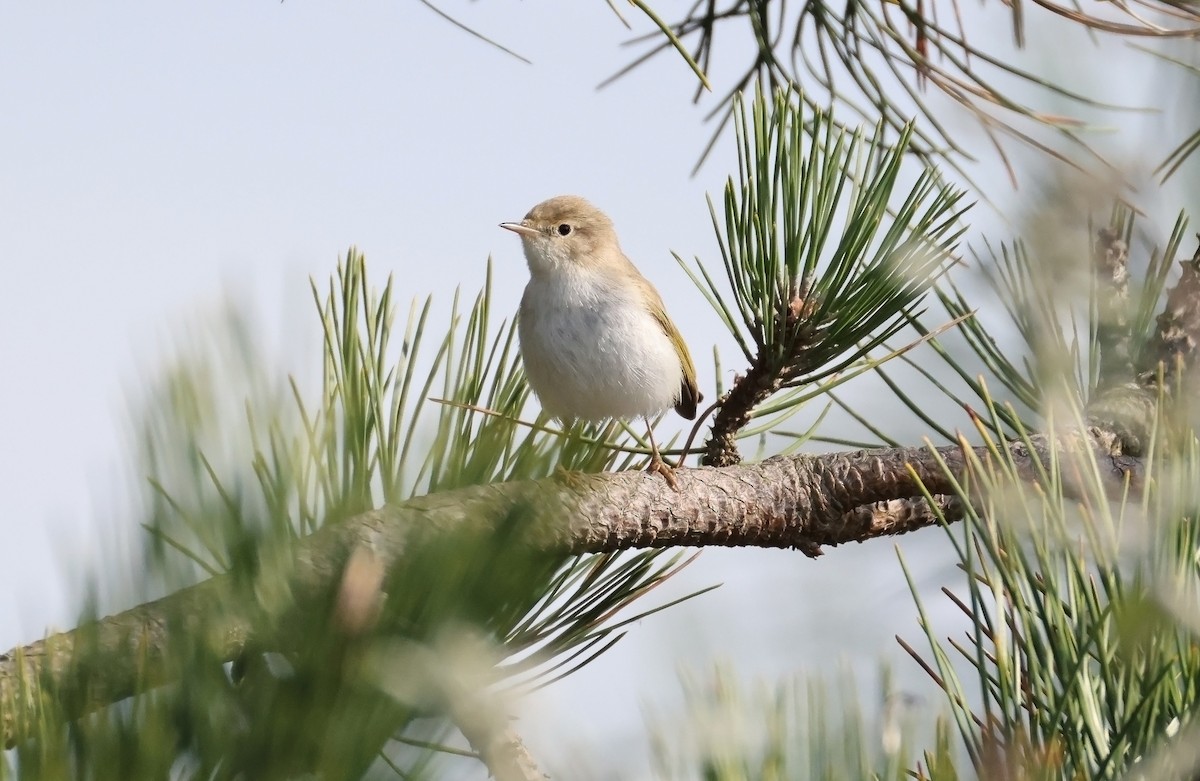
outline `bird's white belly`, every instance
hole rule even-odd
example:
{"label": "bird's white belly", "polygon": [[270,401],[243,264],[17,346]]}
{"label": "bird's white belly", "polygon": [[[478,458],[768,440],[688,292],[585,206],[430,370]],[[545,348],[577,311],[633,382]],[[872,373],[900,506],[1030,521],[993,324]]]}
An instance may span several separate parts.
{"label": "bird's white belly", "polygon": [[626,293],[608,290],[585,279],[552,281],[533,279],[527,287],[518,323],[521,349],[528,378],[544,409],[559,418],[594,420],[655,415],[673,406],[679,399],[683,371],[676,350],[656,319]]}

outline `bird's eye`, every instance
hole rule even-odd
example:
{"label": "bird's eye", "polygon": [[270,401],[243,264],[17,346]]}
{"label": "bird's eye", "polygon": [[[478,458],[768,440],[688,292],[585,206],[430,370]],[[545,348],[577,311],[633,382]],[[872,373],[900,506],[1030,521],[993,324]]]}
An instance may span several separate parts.
{"label": "bird's eye", "polygon": [[572,228],[569,224],[563,223],[557,226],[557,231],[560,236],[566,236],[570,234],[572,230]]}

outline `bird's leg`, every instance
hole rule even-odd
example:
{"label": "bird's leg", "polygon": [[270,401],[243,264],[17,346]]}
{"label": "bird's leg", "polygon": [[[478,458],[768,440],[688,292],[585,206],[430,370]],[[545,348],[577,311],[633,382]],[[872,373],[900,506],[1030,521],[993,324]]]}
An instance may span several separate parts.
{"label": "bird's leg", "polygon": [[652,450],[652,454],[650,463],[646,470],[648,473],[656,473],[662,475],[672,489],[679,491],[677,479],[673,468],[666,463],[662,458],[654,439],[652,426],[647,416],[644,416],[648,431],[648,436]]}

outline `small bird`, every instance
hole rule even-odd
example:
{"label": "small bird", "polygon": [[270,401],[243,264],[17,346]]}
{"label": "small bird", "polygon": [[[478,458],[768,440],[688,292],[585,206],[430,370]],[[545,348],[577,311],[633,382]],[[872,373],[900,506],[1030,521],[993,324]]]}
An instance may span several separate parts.
{"label": "small bird", "polygon": [[645,418],[652,450],[649,472],[661,474],[674,489],[678,486],[672,469],[663,461],[653,437],[649,418],[673,407],[683,418],[694,419],[701,398],[695,368],[682,336],[667,314],[660,294],[622,252],[611,219],[582,197],[556,196],[533,207],[521,222],[503,222],[499,226],[520,235],[531,275],[517,314],[520,349],[529,381],[546,411],[567,422],[575,418],[592,420]]}

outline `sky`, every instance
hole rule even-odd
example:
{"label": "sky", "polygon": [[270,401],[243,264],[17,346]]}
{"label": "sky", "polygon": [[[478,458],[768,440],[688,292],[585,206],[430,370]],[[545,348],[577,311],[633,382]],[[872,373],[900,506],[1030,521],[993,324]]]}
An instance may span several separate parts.
{"label": "sky", "polygon": [[[7,381],[0,383],[0,536],[0,648],[7,649],[74,624],[89,574],[104,575],[114,546],[135,539],[132,412],[141,393],[182,342],[199,337],[228,302],[248,313],[283,371],[314,377],[319,335],[309,292],[310,277],[325,281],[350,246],[360,248],[375,279],[394,272],[404,298],[430,294],[444,304],[457,286],[476,291],[489,258],[495,262],[497,304],[514,310],[527,276],[518,241],[496,226],[553,194],[583,194],[612,216],[626,252],[659,288],[691,348],[711,396],[713,344],[732,360],[732,343],[669,253],[719,262],[705,196],[718,197],[735,160],[728,135],[695,177],[690,173],[712,130],[702,119],[714,102],[690,103],[695,78],[678,57],[664,56],[602,91],[595,87],[635,55],[619,45],[631,36],[604,3],[487,3],[446,9],[533,61],[528,65],[473,39],[417,3],[366,1],[350,4],[216,2],[192,5],[137,2],[103,5],[66,2],[8,4],[0,18],[0,170],[0,353]],[[812,561],[793,551],[707,551],[664,598],[721,581],[718,591],[640,623],[606,658],[521,704],[521,733],[549,772],[571,767],[572,777],[641,777],[649,772],[644,726],[648,714],[673,714],[680,706],[679,670],[705,675],[722,659],[747,680],[835,673],[845,664],[869,673],[881,659],[896,666],[906,687],[934,696],[892,637],[920,635],[894,546],[919,563],[930,594],[952,575],[945,537],[934,530],[900,540],[852,546]]]}

